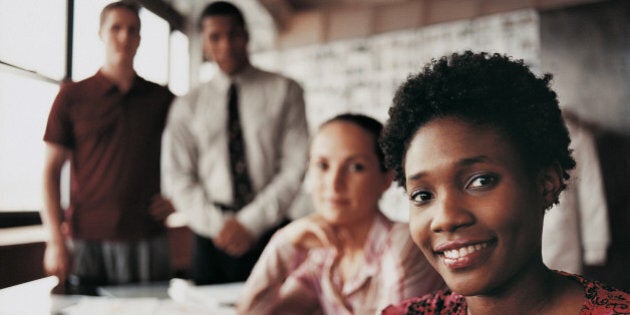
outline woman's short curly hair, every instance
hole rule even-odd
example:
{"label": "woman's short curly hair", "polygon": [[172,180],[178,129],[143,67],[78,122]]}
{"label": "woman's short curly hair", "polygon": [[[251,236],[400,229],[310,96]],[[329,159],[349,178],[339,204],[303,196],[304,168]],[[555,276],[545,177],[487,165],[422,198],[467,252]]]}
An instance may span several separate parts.
{"label": "woman's short curly hair", "polygon": [[477,125],[495,128],[509,138],[523,158],[526,167],[534,172],[557,163],[562,171],[563,178],[562,189],[569,178],[568,171],[576,167],[569,148],[570,138],[559,108],[556,94],[549,86],[552,76],[547,74],[540,78],[535,76],[522,60],[515,60],[503,55],[466,51],[460,54],[456,53],[433,61],[426,65],[420,73],[411,76],[397,89],[380,142],[385,154],[386,166],[396,172],[396,179],[400,186],[405,187],[404,159],[409,143],[418,129],[433,119],[443,117],[454,117]]}

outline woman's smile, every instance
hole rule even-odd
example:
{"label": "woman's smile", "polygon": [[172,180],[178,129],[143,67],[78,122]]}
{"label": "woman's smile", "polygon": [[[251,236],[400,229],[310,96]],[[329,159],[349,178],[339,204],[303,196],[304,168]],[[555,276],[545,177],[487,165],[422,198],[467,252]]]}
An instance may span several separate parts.
{"label": "woman's smile", "polygon": [[441,259],[443,264],[448,268],[455,270],[470,268],[483,263],[489,258],[494,249],[496,242],[495,238],[490,240],[481,242],[476,241],[472,242],[466,241],[465,242],[457,241],[443,243],[437,246],[434,253]]}

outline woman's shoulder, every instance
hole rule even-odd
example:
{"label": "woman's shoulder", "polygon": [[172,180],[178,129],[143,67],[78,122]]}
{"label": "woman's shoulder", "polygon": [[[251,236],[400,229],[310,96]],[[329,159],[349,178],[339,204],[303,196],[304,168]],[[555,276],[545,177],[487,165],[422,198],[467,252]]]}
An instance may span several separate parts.
{"label": "woman's shoulder", "polygon": [[420,314],[425,314],[429,315],[434,314],[442,314],[465,315],[467,307],[464,297],[449,290],[441,290],[434,293],[428,294],[422,297],[417,297],[405,300],[397,304],[391,305],[382,311],[382,315],[397,315]]}
{"label": "woman's shoulder", "polygon": [[602,283],[598,281],[588,280],[581,276],[558,271],[560,274],[573,279],[581,283],[585,291],[585,300],[580,313],[581,315],[614,314],[630,314],[630,292]]}

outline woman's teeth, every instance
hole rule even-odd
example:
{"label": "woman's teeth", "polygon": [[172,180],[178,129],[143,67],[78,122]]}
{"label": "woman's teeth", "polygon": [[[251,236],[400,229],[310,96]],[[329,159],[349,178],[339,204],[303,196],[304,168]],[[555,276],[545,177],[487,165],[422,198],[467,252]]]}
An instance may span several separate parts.
{"label": "woman's teeth", "polygon": [[448,250],[443,253],[446,258],[457,259],[475,252],[487,247],[488,243],[480,243],[459,248],[459,249]]}

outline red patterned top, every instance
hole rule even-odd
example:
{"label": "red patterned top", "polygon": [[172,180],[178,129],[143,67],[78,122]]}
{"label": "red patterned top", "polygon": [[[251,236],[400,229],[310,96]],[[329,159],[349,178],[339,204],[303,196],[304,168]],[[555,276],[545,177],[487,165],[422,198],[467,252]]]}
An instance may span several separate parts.
{"label": "red patterned top", "polygon": [[[597,281],[589,281],[580,276],[559,272],[558,273],[562,275],[577,280],[584,286],[585,292],[585,299],[578,315],[607,315],[630,314],[630,293],[601,283]],[[382,313],[382,315],[415,315],[413,314],[463,315],[467,315],[467,305],[464,296],[446,290],[427,295],[406,300],[395,305],[388,306]]]}

